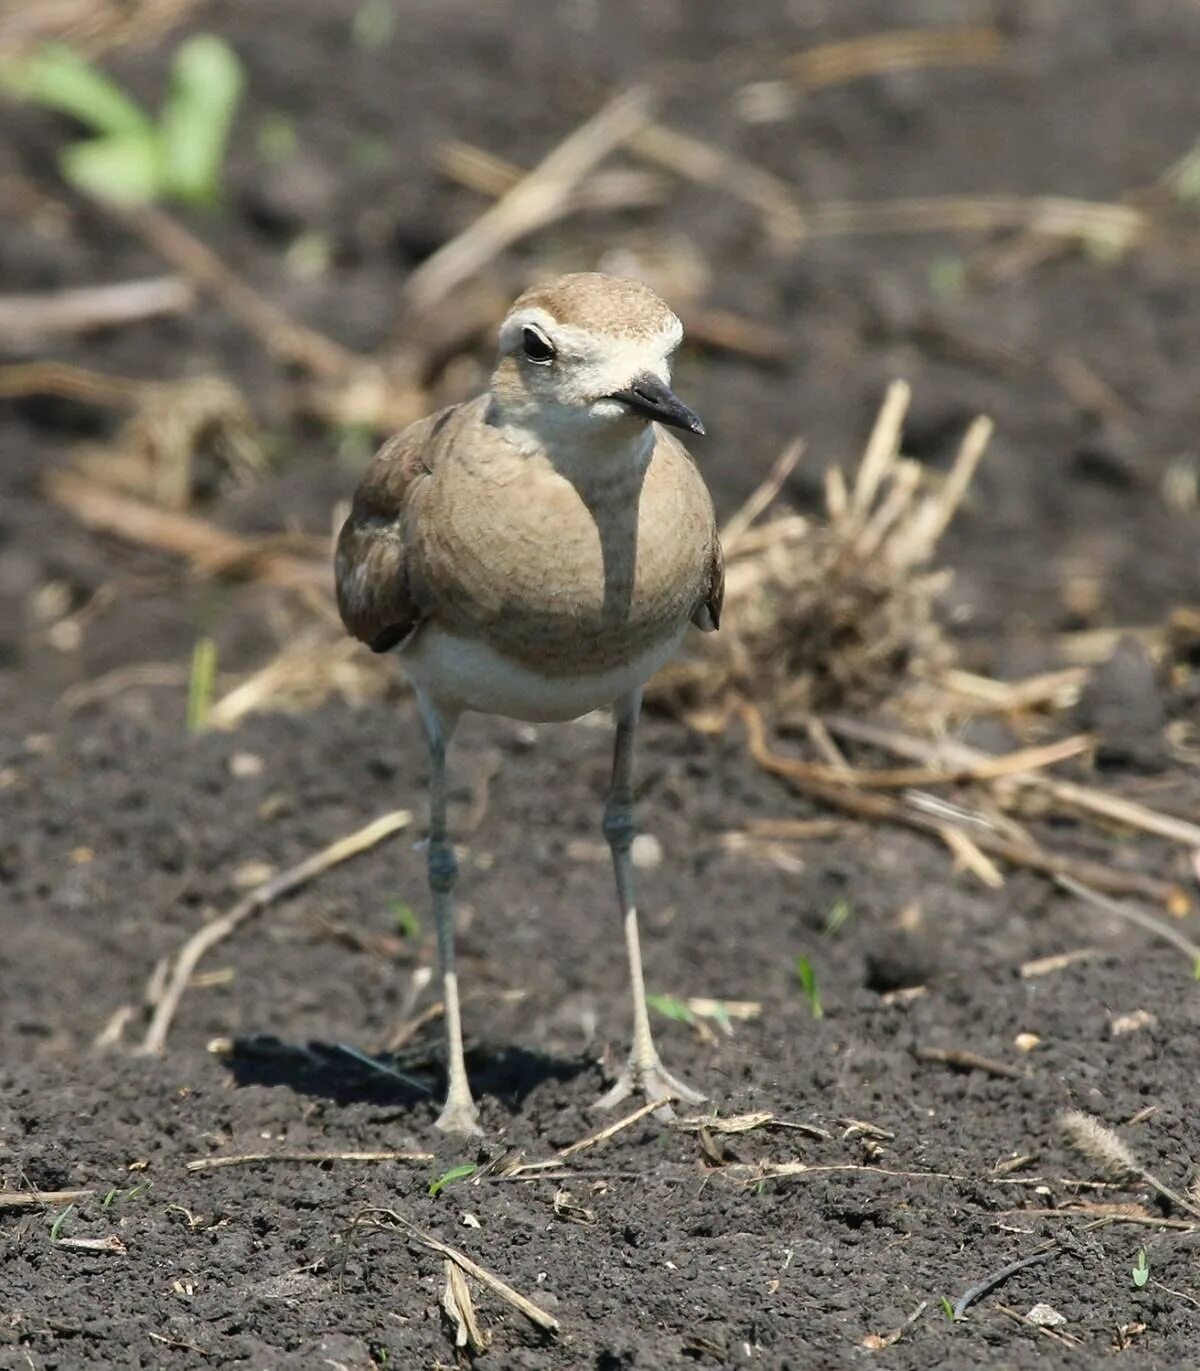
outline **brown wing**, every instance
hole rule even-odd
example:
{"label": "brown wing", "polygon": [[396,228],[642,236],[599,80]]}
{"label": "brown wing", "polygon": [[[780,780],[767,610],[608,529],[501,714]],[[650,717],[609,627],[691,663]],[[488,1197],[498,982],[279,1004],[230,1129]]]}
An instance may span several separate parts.
{"label": "brown wing", "polygon": [[724,598],[725,580],[725,568],[723,552],[719,538],[714,528],[707,587],[704,596],[691,621],[698,627],[706,631],[716,631],[719,627]]}
{"label": "brown wing", "polygon": [[416,486],[430,475],[438,435],[455,411],[451,408],[415,423],[386,442],[373,459],[355,495],[351,512],[340,532],[335,557],[336,594],[340,616],[349,633],[378,652],[389,651],[415,630],[424,615],[412,589],[404,537],[405,508]]}

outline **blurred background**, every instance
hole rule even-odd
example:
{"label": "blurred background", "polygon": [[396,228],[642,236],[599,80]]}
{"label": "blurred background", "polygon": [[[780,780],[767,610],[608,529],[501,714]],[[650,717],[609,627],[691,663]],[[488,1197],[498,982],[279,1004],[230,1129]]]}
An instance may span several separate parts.
{"label": "blurred background", "polygon": [[294,0],[285,7],[197,0],[7,0],[0,8],[4,95],[0,177],[0,708],[28,725],[65,693],[75,709],[99,680],[128,709],[179,713],[197,637],[212,638],[219,694],[330,615],[320,563],[335,513],[382,433],[485,385],[496,320],[528,281],[564,269],[597,267],[644,276],[674,303],[689,329],[676,380],[710,426],[699,456],[723,516],[747,498],[792,436],[808,443],[783,497],[804,512],[822,507],[825,467],[856,461],[887,381],[902,376],[914,387],[904,450],[937,478],[973,415],[990,414],[998,432],[940,555],[957,573],[944,610],[974,667],[1009,675],[1105,653],[1086,633],[1120,626],[1150,631],[1200,595],[1195,327],[1200,253],[1200,7],[1182,0],[909,0],[771,0],[743,6],[680,0]]}

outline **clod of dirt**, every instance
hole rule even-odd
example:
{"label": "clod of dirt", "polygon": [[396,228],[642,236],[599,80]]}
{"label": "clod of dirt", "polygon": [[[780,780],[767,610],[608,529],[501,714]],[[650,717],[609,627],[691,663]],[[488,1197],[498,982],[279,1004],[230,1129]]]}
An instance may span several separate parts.
{"label": "clod of dirt", "polygon": [[731,699],[750,700],[785,721],[824,711],[868,711],[886,701],[912,704],[955,658],[939,622],[935,604],[950,582],[950,573],[930,569],[938,542],[966,494],[991,434],[991,422],[981,417],[968,428],[950,473],[932,491],[921,464],[901,456],[902,428],[911,392],[905,382],[895,382],[889,389],[856,472],[850,481],[831,469],[826,480],[827,519],[823,524],[784,514],[756,522],[779,493],[801,454],[797,445],[784,455],[766,482],[721,531],[727,565],[723,631],[697,641],[690,656],[668,666],[649,686],[647,699],[702,722],[717,718]]}
{"label": "clod of dirt", "polygon": [[1078,727],[1098,734],[1097,763],[1101,768],[1128,767],[1145,771],[1157,771],[1167,763],[1164,733],[1166,714],[1163,691],[1156,667],[1145,648],[1136,638],[1126,637],[1119,642],[1110,658],[1094,672],[1081,697],[1077,710]]}

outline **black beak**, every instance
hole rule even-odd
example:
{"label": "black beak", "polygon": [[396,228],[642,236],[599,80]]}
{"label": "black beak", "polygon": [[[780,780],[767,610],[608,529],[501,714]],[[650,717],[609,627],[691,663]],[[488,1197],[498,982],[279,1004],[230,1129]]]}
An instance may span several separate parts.
{"label": "black beak", "polygon": [[608,397],[619,401],[626,405],[633,414],[703,436],[705,428],[699,416],[681,402],[659,378],[647,373],[636,378],[627,389],[615,393]]}

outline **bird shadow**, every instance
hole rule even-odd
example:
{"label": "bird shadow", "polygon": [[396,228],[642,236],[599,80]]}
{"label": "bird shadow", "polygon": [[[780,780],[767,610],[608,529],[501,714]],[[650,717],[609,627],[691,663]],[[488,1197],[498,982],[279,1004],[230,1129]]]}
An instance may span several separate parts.
{"label": "bird shadow", "polygon": [[[311,1040],[306,1043],[290,1043],[270,1035],[251,1035],[235,1038],[224,1062],[236,1085],[282,1087],[300,1095],[328,1100],[341,1107],[362,1103],[405,1110],[439,1103],[445,1087],[445,1065],[427,1051],[370,1054],[349,1044]],[[584,1059],[560,1059],[512,1045],[495,1051],[480,1048],[467,1051],[468,1072],[475,1097],[496,1098],[515,1114],[532,1092],[547,1082],[567,1083],[593,1066]]]}

